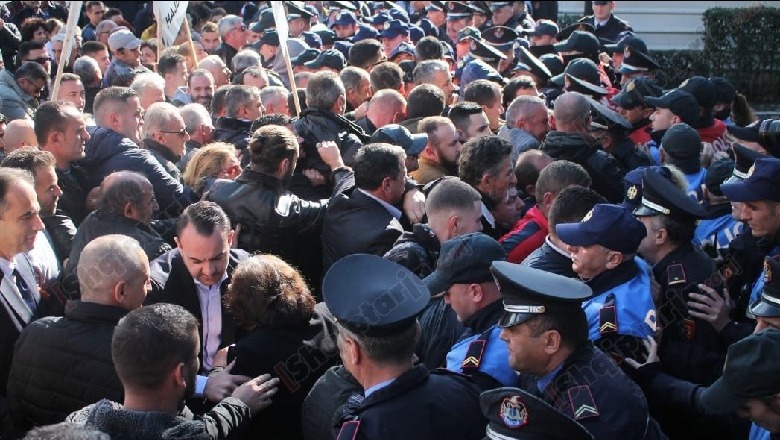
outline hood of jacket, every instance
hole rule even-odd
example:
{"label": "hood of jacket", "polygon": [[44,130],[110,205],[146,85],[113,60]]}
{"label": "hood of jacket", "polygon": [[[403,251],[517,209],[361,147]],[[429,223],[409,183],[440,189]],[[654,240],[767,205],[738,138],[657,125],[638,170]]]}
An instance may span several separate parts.
{"label": "hood of jacket", "polygon": [[85,144],[85,156],[79,163],[87,168],[94,167],[109,159],[114,156],[130,149],[139,148],[137,144],[132,140],[124,135],[109,128],[101,127],[89,127],[88,131],[91,137]]}
{"label": "hood of jacket", "polygon": [[549,155],[559,160],[568,160],[577,163],[584,163],[587,159],[597,149],[588,145],[585,139],[579,134],[574,134],[557,131],[550,131],[547,136],[543,145],[542,150]]}

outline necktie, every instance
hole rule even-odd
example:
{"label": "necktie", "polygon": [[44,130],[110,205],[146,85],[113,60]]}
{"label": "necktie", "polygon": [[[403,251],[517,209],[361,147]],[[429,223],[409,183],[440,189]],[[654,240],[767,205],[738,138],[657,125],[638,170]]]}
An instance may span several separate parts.
{"label": "necktie", "polygon": [[17,287],[22,296],[22,297],[29,307],[33,314],[37,311],[37,305],[31,290],[22,276],[17,269],[14,269],[13,274],[14,280]]}

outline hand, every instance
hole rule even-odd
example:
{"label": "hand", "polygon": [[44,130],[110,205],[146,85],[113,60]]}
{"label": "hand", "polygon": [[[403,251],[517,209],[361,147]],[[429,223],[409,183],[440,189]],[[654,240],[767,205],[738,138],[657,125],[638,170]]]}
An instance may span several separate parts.
{"label": "hand", "polygon": [[356,108],[354,112],[355,116],[355,120],[357,120],[366,116],[369,108],[370,103],[369,101],[365,101]]}
{"label": "hand", "polygon": [[303,171],[303,175],[307,177],[310,181],[312,186],[320,186],[326,184],[327,182],[326,178],[318,171],[314,169],[307,169]]}
{"label": "hand", "polygon": [[317,144],[317,152],[325,163],[333,170],[344,166],[343,160],[339,149],[337,145],[334,141],[326,141]]}
{"label": "hand", "polygon": [[642,341],[647,351],[647,355],[645,360],[641,363],[634,359],[630,358],[624,358],[624,362],[633,368],[638,369],[643,366],[655,363],[660,362],[660,358],[659,358],[657,353],[658,349],[658,344],[652,336]]}
{"label": "hand", "polygon": [[213,361],[213,367],[217,368],[218,367],[227,367],[227,362],[229,346],[228,346],[219,350],[215,355]]}
{"label": "hand", "polygon": [[271,405],[271,398],[278,391],[277,386],[279,382],[279,378],[272,378],[269,374],[265,374],[251,379],[235,389],[231,396],[243,401],[250,409],[250,413],[253,415]]}
{"label": "hand", "polygon": [[414,188],[404,194],[403,203],[403,210],[406,214],[412,224],[420,223],[425,213],[425,195],[418,189]]}
{"label": "hand", "polygon": [[731,321],[729,316],[731,308],[728,291],[724,286],[723,295],[725,296],[721,297],[714,289],[702,284],[698,284],[699,289],[703,294],[692,292],[688,296],[694,301],[688,301],[687,304],[691,316],[698,318],[710,323],[718,333]]}
{"label": "hand", "polygon": [[209,376],[207,380],[204,392],[204,396],[210,401],[216,403],[229,396],[236,390],[238,386],[248,381],[252,377],[241,375],[231,375],[230,372],[235,364],[235,360],[224,369]]}

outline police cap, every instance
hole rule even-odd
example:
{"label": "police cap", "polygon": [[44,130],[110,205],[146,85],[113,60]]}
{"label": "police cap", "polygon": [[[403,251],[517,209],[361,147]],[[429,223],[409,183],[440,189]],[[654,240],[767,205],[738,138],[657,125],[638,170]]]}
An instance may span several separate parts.
{"label": "police cap", "polygon": [[668,108],[674,114],[680,118],[682,122],[688,124],[697,122],[699,118],[699,105],[695,98],[688,92],[679,88],[672,90],[660,97],[655,97],[646,95],[645,100],[650,106],[658,108]]}
{"label": "police cap", "polygon": [[564,243],[574,246],[584,246],[599,245],[611,250],[627,254],[632,254],[636,252],[642,240],[646,235],[646,227],[629,213],[623,206],[608,204],[597,204],[589,213],[585,215],[581,222],[575,223],[565,223],[556,225],[556,231],[559,237]]}
{"label": "police cap", "polygon": [[657,97],[662,95],[662,89],[653,80],[646,77],[636,77],[627,82],[619,93],[612,98],[612,102],[624,109],[629,110],[641,105],[648,107],[651,106],[645,101],[645,96]]}
{"label": "police cap", "polygon": [[526,48],[524,46],[520,46],[518,62],[524,64],[532,74],[536,76],[540,82],[539,86],[542,86],[548,82],[553,75],[546,65]]}
{"label": "police cap", "polygon": [[765,155],[737,143],[732,144],[735,158],[735,164],[732,176],[726,183],[734,183],[742,181],[748,177],[748,172],[757,159],[770,157],[771,156]]}
{"label": "police cap", "polygon": [[446,291],[454,284],[467,284],[487,282],[493,280],[490,270],[492,262],[498,260],[505,260],[507,256],[506,252],[497,241],[483,233],[477,232],[456,237],[446,241],[442,245],[436,270],[423,280],[425,284],[434,296]]}
{"label": "police cap", "polygon": [[660,69],[660,64],[646,53],[627,46],[624,52],[625,56],[618,71],[622,74],[635,74]]}
{"label": "police cap", "polygon": [[643,175],[643,183],[641,205],[632,213],[638,217],[665,215],[675,220],[685,223],[691,223],[706,216],[704,208],[666,178],[651,170],[644,170]]}
{"label": "police cap", "polygon": [[607,130],[612,131],[630,131],[632,127],[631,123],[618,113],[589,97],[587,97],[593,112],[593,121],[606,127]]}
{"label": "police cap", "polygon": [[351,40],[354,43],[364,40],[369,39],[377,39],[380,35],[378,31],[372,26],[363,24],[360,24],[357,31],[353,36]]}
{"label": "police cap", "polygon": [[612,44],[605,44],[604,47],[605,51],[611,54],[615,52],[624,53],[626,46],[647,54],[648,49],[644,41],[631,32],[626,32],[624,36],[617,41],[619,42]]}
{"label": "police cap", "polygon": [[[564,71],[561,77],[566,76],[575,84],[594,94],[605,95],[609,92],[607,89],[600,85],[601,81],[598,68],[592,60],[585,58],[578,58],[569,62]],[[558,83],[561,80],[555,77],[551,81]]]}
{"label": "police cap", "polygon": [[466,18],[473,16],[475,9],[470,6],[464,2],[449,1],[445,3],[447,15],[447,20],[458,20]]}
{"label": "police cap", "polygon": [[774,158],[763,158],[755,161],[754,165],[750,168],[744,181],[740,182],[721,185],[721,189],[731,202],[752,202],[764,200],[776,201],[780,201],[780,192],[776,189],[780,187],[780,159]]}
{"label": "police cap", "polygon": [[[595,29],[592,24],[585,22],[577,22],[570,25],[563,29],[557,34],[556,39],[557,41],[562,42],[567,39],[572,35],[574,31],[580,31],[589,33],[595,36]],[[597,43],[599,41],[596,39]]]}
{"label": "police cap", "polygon": [[484,40],[472,38],[470,44],[470,53],[475,56],[489,63],[497,63],[501,59],[507,59],[506,55],[494,47],[484,42]]}
{"label": "police cap", "polygon": [[498,325],[503,328],[515,326],[541,314],[551,314],[573,316],[583,313],[582,308],[582,301],[592,296],[592,289],[581,281],[527,266],[523,266],[503,261],[494,261],[491,266],[491,271],[497,283],[502,295],[504,306],[504,312],[499,320]]}
{"label": "police cap", "polygon": [[757,317],[780,317],[780,262],[771,257],[767,256],[764,260],[764,266],[762,274],[764,285],[759,299],[754,302],[750,308],[750,312]]}
{"label": "police cap", "polygon": [[541,399],[521,389],[503,387],[483,392],[480,396],[480,406],[483,414],[489,422],[485,432],[488,439],[553,440],[593,440],[593,436],[580,424]]}
{"label": "police cap", "polygon": [[664,166],[649,166],[645,167],[639,167],[628,172],[624,178],[625,198],[624,196],[623,206],[628,210],[632,212],[641,205],[641,201],[643,193],[643,189],[642,185],[643,181],[643,174],[645,170],[650,170],[653,172],[658,173],[668,180],[672,180],[670,168]]}
{"label": "police cap", "polygon": [[328,269],[323,281],[323,294],[326,305],[337,322],[358,335],[373,336],[386,336],[400,333],[415,325],[416,316],[430,302],[430,292],[420,278],[406,268],[376,255],[362,254],[353,254],[341,259]]}
{"label": "police cap", "polygon": [[502,52],[508,51],[512,49],[516,40],[519,38],[519,34],[514,29],[504,26],[495,26],[485,30],[482,34],[483,39],[488,43],[492,45]]}

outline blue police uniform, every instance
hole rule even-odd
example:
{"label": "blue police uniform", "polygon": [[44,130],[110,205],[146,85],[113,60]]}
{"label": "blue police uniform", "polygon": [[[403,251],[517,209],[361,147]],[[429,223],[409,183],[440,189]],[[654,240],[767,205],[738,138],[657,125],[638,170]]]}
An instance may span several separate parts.
{"label": "blue police uniform", "polygon": [[484,333],[467,338],[455,344],[447,355],[447,363],[446,368],[451,371],[459,372],[468,375],[473,375],[477,370],[489,376],[502,386],[518,386],[518,374],[508,365],[508,351],[506,342],[500,339],[501,329],[494,324]]}
{"label": "blue police uniform", "polygon": [[688,174],[684,174],[688,185],[688,190],[687,195],[699,203],[703,204],[704,202],[703,189],[706,177],[707,171],[705,168],[701,168],[698,173]]}
{"label": "blue police uniform", "polygon": [[728,213],[713,219],[701,220],[697,226],[694,233],[694,244],[701,248],[709,248],[713,249],[719,253],[728,249],[730,243],[743,231],[744,223],[733,218],[731,214],[729,205],[729,211]]}
{"label": "blue police uniform", "polygon": [[[540,398],[583,426],[596,438],[601,440],[624,439],[666,439],[656,422],[650,417],[646,400],[638,386],[621,371],[611,358],[595,347],[588,341],[577,344],[563,362],[549,368],[545,376],[536,378],[529,372],[520,371],[521,384],[520,388]],[[578,323],[585,325],[581,301],[593,295],[591,289],[581,281],[506,262],[494,262],[492,268],[496,280],[499,284],[504,300],[504,313],[498,324],[501,328],[508,328],[522,324],[540,315],[547,315],[572,321],[572,328],[576,328]]]}
{"label": "blue police uniform", "polygon": [[[342,408],[336,436],[338,440],[420,438],[444,438],[469,440],[481,437],[486,423],[480,412],[478,401],[480,389],[466,377],[450,372],[429,373],[425,365],[417,365],[390,379],[364,389],[365,398],[350,405],[328,405]],[[327,272],[323,281],[323,294],[325,302],[339,326],[356,337],[376,340],[408,333],[418,325],[416,317],[430,301],[430,292],[420,279],[406,268],[377,256],[365,254],[353,254],[338,260]],[[367,363],[371,360],[360,346]],[[409,347],[410,363],[413,347]],[[377,362],[377,369],[383,365]]]}

